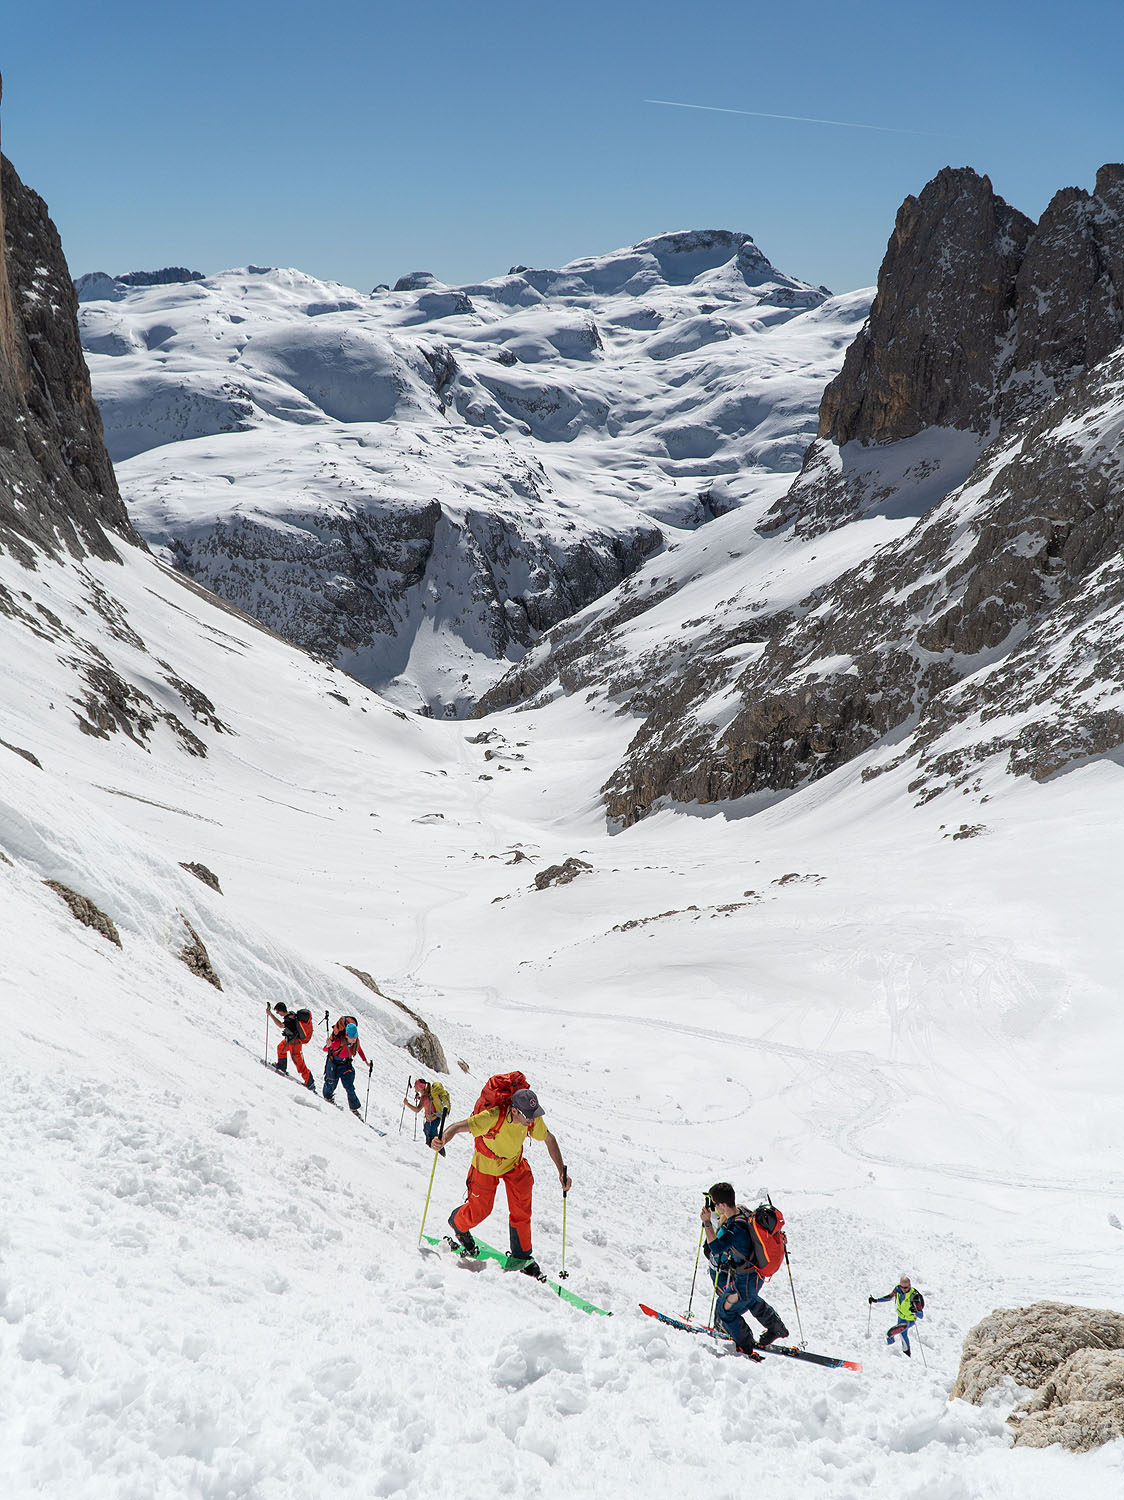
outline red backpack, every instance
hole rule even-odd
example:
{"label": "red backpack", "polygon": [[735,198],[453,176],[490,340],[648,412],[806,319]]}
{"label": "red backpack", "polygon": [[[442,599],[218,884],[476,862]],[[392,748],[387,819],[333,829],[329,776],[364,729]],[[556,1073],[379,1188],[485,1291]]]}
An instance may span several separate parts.
{"label": "red backpack", "polygon": [[476,1102],[473,1113],[500,1106],[505,1112],[513,1094],[520,1089],[529,1089],[529,1084],[524,1074],[518,1070],[506,1074],[494,1075],[487,1080]]}
{"label": "red backpack", "polygon": [[522,1072],[514,1071],[506,1074],[494,1075],[487,1080],[476,1102],[473,1112],[475,1114],[487,1109],[499,1108],[499,1116],[494,1126],[482,1136],[476,1138],[476,1146],[484,1155],[499,1159],[486,1143],[496,1135],[506,1121],[512,1096],[517,1090],[530,1088],[528,1081]]}
{"label": "red backpack", "polygon": [[739,1218],[746,1224],[751,1244],[761,1248],[756,1258],[755,1267],[763,1280],[769,1278],[779,1269],[785,1258],[786,1240],[783,1214],[771,1204],[762,1204],[752,1211],[740,1204],[735,1215],[731,1216],[730,1223]]}
{"label": "red backpack", "polygon": [[785,1258],[786,1242],[783,1214],[770,1203],[759,1205],[753,1212],[753,1229],[765,1255],[765,1266],[758,1266],[763,1279],[771,1276],[779,1269]]}

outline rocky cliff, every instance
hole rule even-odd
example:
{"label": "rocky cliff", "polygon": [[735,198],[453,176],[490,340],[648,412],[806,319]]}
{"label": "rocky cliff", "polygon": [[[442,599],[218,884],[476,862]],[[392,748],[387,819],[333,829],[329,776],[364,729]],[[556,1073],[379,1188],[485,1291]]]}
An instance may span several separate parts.
{"label": "rocky cliff", "polygon": [[882,266],[870,317],[822,399],[817,442],[808,450],[798,482],[766,519],[767,527],[793,523],[807,536],[827,530],[843,518],[912,503],[918,514],[932,501],[935,476],[946,491],[962,479],[983,446],[1016,420],[1039,410],[1118,346],[1124,329],[1124,166],[1110,163],[1099,170],[1093,192],[1068,187],[1056,194],[1037,225],[995,195],[989,180],[968,168],[944,170],[900,209]]}
{"label": "rocky cliff", "polygon": [[93,399],[77,333],[75,295],[57,232],[40,197],[23,185],[11,164],[0,156],[0,543],[30,565],[37,551],[114,556],[111,535],[139,542],[125,510],[103,443],[101,419]]}
{"label": "rocky cliff", "polygon": [[[483,703],[489,709],[557,690],[598,691],[642,718],[626,757],[603,789],[610,818],[627,826],[663,799],[707,803],[795,789],[868,753],[867,776],[909,762],[912,791],[922,800],[950,786],[971,787],[987,759],[1040,778],[1124,743],[1123,666],[1117,625],[1124,606],[1124,412],[1122,167],[1105,167],[1092,194],[1061,192],[1036,227],[1002,203],[975,173],[945,171],[899,214],[872,313],[821,405],[821,432],[796,487],[762,519],[754,542],[719,523],[708,540],[724,560],[707,560],[697,545],[677,568],[649,566],[595,613],[558,628]],[[877,481],[864,492],[849,482],[845,461],[855,451]]]}

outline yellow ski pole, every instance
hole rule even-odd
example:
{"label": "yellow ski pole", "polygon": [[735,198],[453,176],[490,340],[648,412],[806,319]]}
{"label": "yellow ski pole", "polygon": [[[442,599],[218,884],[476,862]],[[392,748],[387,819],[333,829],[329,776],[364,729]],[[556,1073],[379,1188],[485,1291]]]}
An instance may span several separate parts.
{"label": "yellow ski pole", "polygon": [[[705,1225],[701,1224],[700,1229],[699,1243],[697,1251],[688,1308],[684,1316],[688,1319],[692,1317],[693,1299],[705,1233]],[[705,1204],[708,1209],[711,1205],[709,1195],[704,1195]]]}
{"label": "yellow ski pole", "polygon": [[[433,1161],[429,1183],[418,1241],[419,1247],[422,1242],[435,1173],[439,1152],[436,1148],[432,1150]],[[442,1135],[448,1110],[442,1112],[441,1121],[441,1128],[437,1134],[438,1136]]]}

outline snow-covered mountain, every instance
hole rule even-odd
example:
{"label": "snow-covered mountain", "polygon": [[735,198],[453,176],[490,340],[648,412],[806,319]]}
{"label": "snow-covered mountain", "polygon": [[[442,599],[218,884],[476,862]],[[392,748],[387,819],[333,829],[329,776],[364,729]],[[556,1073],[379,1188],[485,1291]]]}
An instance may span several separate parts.
{"label": "snow-covered mountain", "polygon": [[79,279],[81,330],[110,450],[137,526],[168,560],[286,637],[327,657],[401,704],[440,715],[462,713],[549,628],[611,589],[672,537],[761,494],[776,500],[814,433],[817,402],[868,307],[866,293],[837,298],[776,271],[746,234],[706,231],[669,234],[553,271],[519,268],[485,283],[449,288],[422,271],[367,295],[292,271],[253,266],[204,279],[143,286],[93,273]]}
{"label": "snow-covered mountain", "polygon": [[[1116,866],[1124,813],[1119,767],[1108,756],[1042,782],[982,766],[988,836],[957,838],[942,804],[910,795],[905,767],[865,779],[860,758],[773,804],[723,803],[705,817],[667,807],[611,836],[599,795],[638,724],[617,702],[553,691],[537,706],[470,725],[411,716],[270,632],[151,555],[133,536],[93,437],[69,300],[40,292],[66,280],[43,206],[6,172],[0,206],[9,233],[0,260],[0,447],[10,462],[0,489],[0,987],[5,1025],[5,1214],[0,1234],[0,1467],[11,1497],[302,1500],[309,1492],[594,1500],[619,1494],[742,1496],[748,1483],[800,1500],[894,1493],[929,1500],[1116,1500],[1124,1483],[1124,1443],[1085,1455],[1010,1446],[1005,1388],[978,1405],[948,1399],[965,1330],[997,1305],[1057,1297],[1100,1307],[1124,1300]],[[438,1231],[463,1191],[464,1141],[435,1163],[398,1125],[416,1023],[383,995],[401,1000],[438,1033],[458,1115],[491,1071],[522,1066],[539,1090],[575,1182],[566,1204],[536,1147],[535,1251],[553,1273],[565,1247],[569,1283],[615,1313],[593,1320],[520,1278],[420,1258],[415,1245],[432,1179],[428,1224]],[[769,1191],[786,1213],[798,1312],[779,1278],[769,1296],[811,1346],[862,1358],[863,1374],[740,1360],[642,1317],[638,1301],[681,1313],[689,1301],[702,1189],[728,1175],[749,1202]],[[266,1000],[357,1014],[367,1055],[371,1130],[263,1069]],[[663,564],[678,571],[690,542],[722,547],[712,572],[674,577],[676,599],[713,610],[746,576],[770,613],[817,581],[818,541],[747,533],[763,498],[685,538]],[[906,1270],[927,1296],[921,1360],[889,1355],[866,1303]],[[894,523],[873,516],[838,532],[857,551]],[[534,880],[571,856],[589,866],[563,885]]]}

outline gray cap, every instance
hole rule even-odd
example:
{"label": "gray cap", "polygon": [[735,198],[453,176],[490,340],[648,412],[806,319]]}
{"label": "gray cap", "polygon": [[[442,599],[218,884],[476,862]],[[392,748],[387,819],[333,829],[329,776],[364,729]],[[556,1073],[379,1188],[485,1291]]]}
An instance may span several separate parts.
{"label": "gray cap", "polygon": [[544,1112],[534,1091],[528,1088],[516,1090],[511,1097],[511,1106],[527,1118],[533,1120],[543,1116]]}

